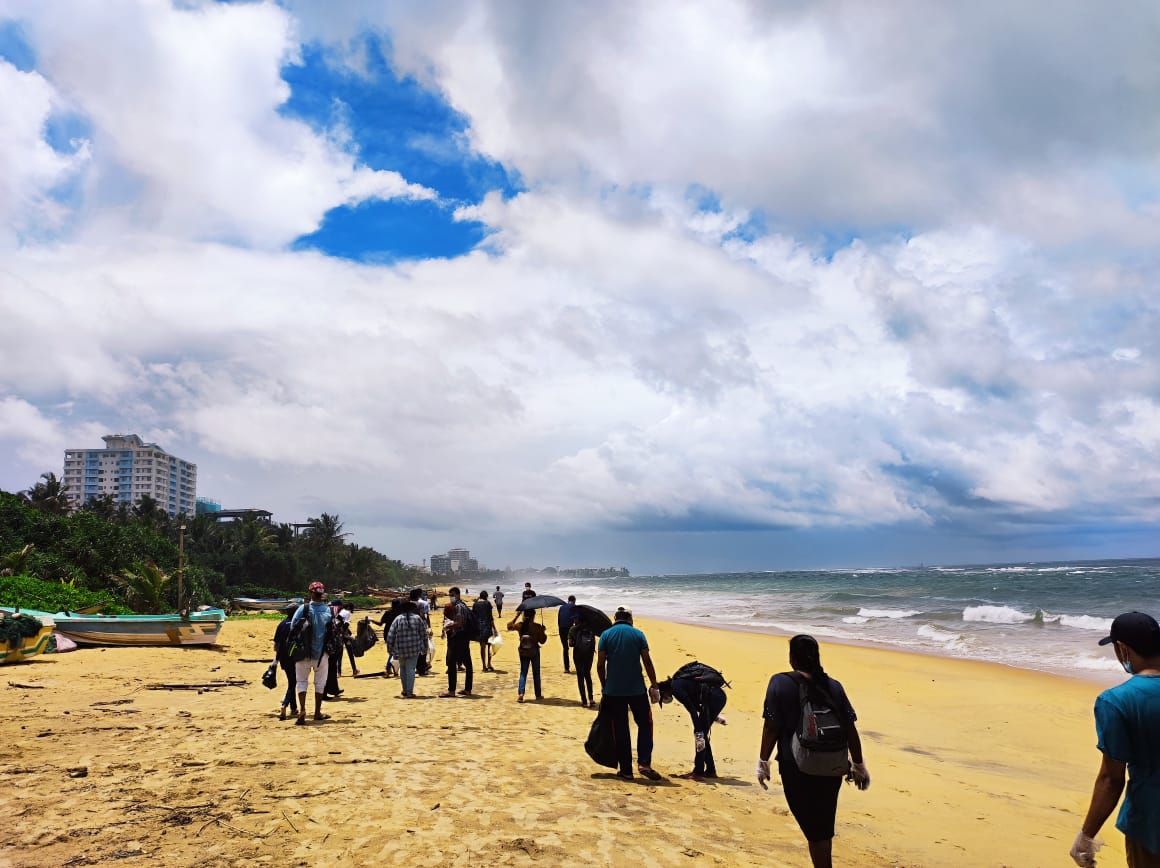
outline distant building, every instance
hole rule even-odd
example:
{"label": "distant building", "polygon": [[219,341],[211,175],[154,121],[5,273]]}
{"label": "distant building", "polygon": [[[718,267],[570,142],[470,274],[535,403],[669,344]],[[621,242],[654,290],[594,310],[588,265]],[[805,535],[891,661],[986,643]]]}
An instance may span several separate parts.
{"label": "distant building", "polygon": [[222,510],[222,505],[218,502],[212,500],[208,498],[198,497],[195,504],[195,514],[198,516],[217,513]]}
{"label": "distant building", "polygon": [[65,452],[63,480],[68,489],[69,502],[75,510],[97,496],[111,495],[116,503],[130,508],[136,507],[146,495],[153,499],[161,510],[172,516],[195,514],[197,473],[197,465],[168,454],[156,444],[146,443],[136,434],[104,435],[104,449],[70,449]]}
{"label": "distant building", "polygon": [[455,548],[448,551],[446,555],[437,554],[430,557],[430,570],[433,575],[476,575],[479,571],[478,559],[471,558],[469,550],[460,548]]}

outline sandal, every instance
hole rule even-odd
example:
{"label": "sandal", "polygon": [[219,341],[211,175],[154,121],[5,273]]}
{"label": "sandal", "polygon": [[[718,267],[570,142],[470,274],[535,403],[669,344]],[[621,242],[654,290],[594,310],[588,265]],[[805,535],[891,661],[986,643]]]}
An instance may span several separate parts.
{"label": "sandal", "polygon": [[306,725],[307,722],[305,717],[298,717],[296,720],[295,725],[302,726]]}
{"label": "sandal", "polygon": [[656,781],[662,779],[662,775],[650,767],[644,766],[638,766],[639,773],[644,777],[650,780]]}

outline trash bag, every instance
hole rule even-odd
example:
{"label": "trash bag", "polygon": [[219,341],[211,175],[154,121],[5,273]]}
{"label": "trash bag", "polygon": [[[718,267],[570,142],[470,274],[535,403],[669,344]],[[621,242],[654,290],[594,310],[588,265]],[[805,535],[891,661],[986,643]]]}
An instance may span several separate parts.
{"label": "trash bag", "polygon": [[586,752],[597,764],[612,768],[618,768],[618,760],[616,743],[611,719],[605,714],[604,706],[602,701],[597,714],[590,728],[589,734],[584,746]]}
{"label": "trash bag", "polygon": [[274,660],[265,671],[262,677],[262,682],[264,686],[270,689],[274,689],[277,685],[277,675],[278,663]]}

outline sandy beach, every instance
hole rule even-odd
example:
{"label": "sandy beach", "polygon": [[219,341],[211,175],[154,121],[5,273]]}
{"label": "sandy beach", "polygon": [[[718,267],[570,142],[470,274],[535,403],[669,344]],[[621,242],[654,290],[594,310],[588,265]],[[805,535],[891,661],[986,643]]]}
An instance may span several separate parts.
{"label": "sandy beach", "polygon": [[[809,865],[803,840],[787,810],[776,778],[766,793],[753,780],[765,686],[771,673],[786,669],[786,639],[640,619],[662,678],[692,658],[715,665],[731,682],[726,727],[715,727],[713,741],[721,779],[700,783],[674,778],[692,768],[692,735],[686,712],[676,703],[655,711],[658,783],[621,781],[586,757],[582,747],[593,713],[580,707],[574,677],[563,673],[553,614],[547,616],[550,640],[543,650],[545,701],[516,704],[518,664],[513,642],[506,643],[491,674],[476,672],[476,698],[435,699],[446,684],[441,665],[417,683],[418,701],[399,700],[399,680],[382,678],[385,651],[380,641],[360,663],[363,675],[343,678],[344,697],[325,706],[333,719],[301,728],[277,719],[282,690],[261,687],[276,621],[230,620],[212,648],[87,648],[2,669],[8,711],[0,720],[0,811],[13,820],[0,826],[0,865],[319,865],[323,860],[354,865],[539,865],[560,862],[589,865]],[[857,710],[873,784],[867,793],[843,787],[834,846],[836,864],[863,866],[1055,866],[1066,864],[1098,764],[1090,710],[1100,684],[991,665],[868,648],[823,644],[823,663],[845,686]],[[1122,838],[1108,823],[1100,864],[1123,864]],[[151,689],[158,684],[192,684],[233,679],[249,683],[202,691]]]}

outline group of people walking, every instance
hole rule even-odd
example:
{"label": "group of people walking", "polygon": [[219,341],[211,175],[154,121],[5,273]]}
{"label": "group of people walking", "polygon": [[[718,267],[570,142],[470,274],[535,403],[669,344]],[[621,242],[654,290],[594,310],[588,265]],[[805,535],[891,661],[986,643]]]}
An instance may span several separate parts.
{"label": "group of people walking", "polygon": [[[837,804],[843,778],[864,791],[870,783],[853,707],[842,684],[824,671],[818,641],[804,633],[789,640],[789,670],[771,676],[766,691],[755,779],[767,789],[775,759],[785,801],[806,838],[813,866],[830,866]],[[714,779],[718,774],[712,750],[712,727],[726,724],[721,714],[727,702],[723,676],[702,663],[687,664],[670,677],[659,681],[645,634],[634,626],[632,612],[621,607],[598,639],[578,612],[574,595],[557,612],[564,670],[576,674],[581,706],[596,708],[613,731],[618,778],[634,778],[629,716],[636,725],[636,773],[655,781],[662,777],[652,766],[653,740],[652,706],[678,701],[689,713],[693,735],[693,769],[679,777],[693,780]],[[1100,695],[1096,705],[1097,734],[1102,763],[1089,810],[1070,854],[1081,867],[1095,865],[1095,835],[1115,807],[1127,784],[1128,794],[1116,825],[1126,834],[1129,866],[1160,866],[1160,753],[1154,733],[1160,730],[1160,626],[1148,615],[1130,612],[1115,619],[1110,635],[1099,644],[1110,644],[1131,680]],[[326,604],[323,584],[310,584],[310,601],[288,613],[275,634],[276,658],[289,679],[280,717],[290,711],[300,725],[307,722],[307,686],[314,675],[314,720],[328,719],[322,708],[325,697],[340,693],[335,679],[344,647],[357,674],[350,648],[350,606]],[[503,596],[498,586],[493,597],[482,591],[470,609],[453,586],[444,613],[442,635],[446,641],[447,688],[440,697],[471,696],[473,688],[472,642],[479,642],[482,671],[493,672],[491,640],[498,635]],[[396,664],[402,684],[401,698],[412,698],[420,661],[428,666],[434,644],[429,605],[418,588],[384,617],[389,670]],[[530,673],[535,699],[542,699],[541,652],[549,637],[534,608],[516,612],[505,628],[516,635],[520,666],[517,701],[524,702]],[[310,623],[309,649],[303,659],[291,660],[289,653],[299,620]],[[602,698],[598,707],[590,674],[595,662]],[[528,584],[522,599],[536,596]],[[464,672],[463,687],[457,691],[459,671]]]}

